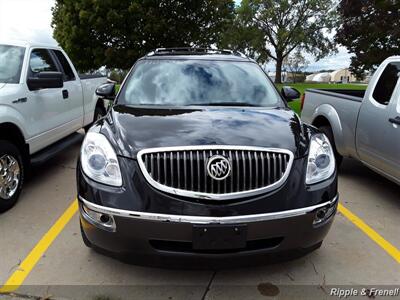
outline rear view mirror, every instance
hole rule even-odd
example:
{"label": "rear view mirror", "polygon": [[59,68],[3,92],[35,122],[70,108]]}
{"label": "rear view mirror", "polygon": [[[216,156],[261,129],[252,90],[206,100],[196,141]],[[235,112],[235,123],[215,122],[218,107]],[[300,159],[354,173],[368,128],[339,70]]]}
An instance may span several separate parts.
{"label": "rear view mirror", "polygon": [[27,83],[29,90],[36,90],[50,88],[62,88],[63,86],[63,76],[61,72],[41,72],[33,76],[28,78]]}
{"label": "rear view mirror", "polygon": [[99,86],[96,90],[96,95],[102,98],[110,100],[114,100],[115,98],[116,92],[115,87],[115,83],[107,83]]}
{"label": "rear view mirror", "polygon": [[283,88],[282,86],[281,92],[282,96],[286,99],[285,100],[289,102],[300,98],[301,94],[297,89],[288,86],[284,86]]}

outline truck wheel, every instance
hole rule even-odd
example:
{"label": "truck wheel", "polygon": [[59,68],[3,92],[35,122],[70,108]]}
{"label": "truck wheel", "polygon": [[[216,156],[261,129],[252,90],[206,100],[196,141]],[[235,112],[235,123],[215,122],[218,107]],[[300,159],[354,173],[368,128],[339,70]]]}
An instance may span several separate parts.
{"label": "truck wheel", "polygon": [[9,142],[4,140],[0,140],[0,213],[4,212],[14,206],[18,199],[23,186],[24,178],[24,169],[23,160],[20,152],[17,147],[13,144]]}
{"label": "truck wheel", "polygon": [[331,127],[329,126],[322,126],[318,128],[320,129],[319,130],[325,134],[328,138],[332,146],[335,157],[336,163],[338,168],[339,168],[342,162],[343,158],[338,152],[335,144],[333,132]]}
{"label": "truck wheel", "polygon": [[96,106],[94,114],[94,122],[98,121],[99,120],[106,115],[106,112],[104,108],[98,105],[99,106]]}
{"label": "truck wheel", "polygon": [[84,128],[87,133],[88,131],[93,124],[94,123],[99,120],[103,117],[105,116],[106,112],[104,108],[102,106],[98,105],[99,106],[96,106],[94,113],[93,123],[90,124]]}

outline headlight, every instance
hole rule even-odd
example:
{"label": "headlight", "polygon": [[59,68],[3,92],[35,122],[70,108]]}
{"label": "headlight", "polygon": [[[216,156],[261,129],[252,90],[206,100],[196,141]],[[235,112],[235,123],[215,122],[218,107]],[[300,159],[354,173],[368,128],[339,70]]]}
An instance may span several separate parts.
{"label": "headlight", "polygon": [[330,143],[327,137],[323,134],[316,134],[311,137],[309,153],[308,158],[306,178],[306,184],[313,184],[327,179],[332,176],[335,170],[335,159],[333,151]]}
{"label": "headlight", "polygon": [[119,165],[117,157],[111,145],[105,136],[101,134],[93,132],[88,132],[84,140],[81,149],[81,163],[83,171],[87,176],[96,181],[102,183],[114,186],[122,186],[122,179]]}

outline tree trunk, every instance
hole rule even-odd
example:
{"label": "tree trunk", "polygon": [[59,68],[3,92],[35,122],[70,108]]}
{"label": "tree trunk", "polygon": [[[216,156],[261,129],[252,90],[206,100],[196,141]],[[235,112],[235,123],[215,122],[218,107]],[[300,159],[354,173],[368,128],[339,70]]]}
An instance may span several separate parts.
{"label": "tree trunk", "polygon": [[282,55],[277,54],[276,57],[277,58],[276,63],[275,81],[275,83],[282,83],[282,79],[281,81],[282,75],[282,69],[283,59]]}

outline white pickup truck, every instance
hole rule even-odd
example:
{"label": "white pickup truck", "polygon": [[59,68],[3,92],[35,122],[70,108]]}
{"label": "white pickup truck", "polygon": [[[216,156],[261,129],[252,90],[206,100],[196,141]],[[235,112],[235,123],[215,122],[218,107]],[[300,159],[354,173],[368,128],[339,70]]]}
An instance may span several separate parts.
{"label": "white pickup truck", "polygon": [[102,116],[105,112],[103,100],[95,95],[96,88],[107,81],[106,77],[86,76],[79,76],[69,58],[61,48],[47,45],[20,42],[0,41],[0,213],[12,207],[17,200],[22,188],[27,167],[32,163],[38,163],[48,158],[68,146],[79,137],[75,132],[80,128],[88,126]]}
{"label": "white pickup truck", "polygon": [[400,56],[388,58],[381,64],[372,77],[366,91],[356,90],[308,89],[302,99],[302,120],[319,128],[327,135],[334,147],[337,162],[341,162],[342,156],[351,157],[360,161],[370,168],[400,185],[400,82],[399,78],[400,72]]}

